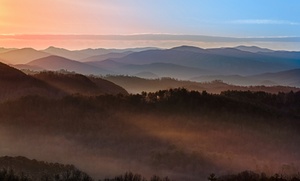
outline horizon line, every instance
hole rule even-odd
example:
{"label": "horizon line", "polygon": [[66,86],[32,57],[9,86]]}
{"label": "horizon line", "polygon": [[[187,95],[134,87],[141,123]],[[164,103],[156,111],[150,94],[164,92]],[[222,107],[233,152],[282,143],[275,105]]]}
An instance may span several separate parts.
{"label": "horizon line", "polygon": [[205,42],[238,42],[242,41],[251,42],[259,41],[268,42],[300,42],[300,36],[266,36],[244,37],[218,36],[205,35],[187,34],[179,34],[157,33],[141,33],[139,34],[0,34],[0,39],[4,39],[27,40],[40,40],[70,39],[79,39],[88,40],[92,39],[105,40],[130,40],[134,41],[143,40],[151,40],[155,41],[172,40],[186,41]]}

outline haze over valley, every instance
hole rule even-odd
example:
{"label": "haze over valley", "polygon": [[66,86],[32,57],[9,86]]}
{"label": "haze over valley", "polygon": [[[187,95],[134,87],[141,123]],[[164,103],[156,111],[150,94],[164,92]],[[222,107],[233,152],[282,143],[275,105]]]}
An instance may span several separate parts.
{"label": "haze over valley", "polygon": [[[299,60],[300,56],[300,52],[280,51],[266,50],[262,48],[241,46],[230,48],[204,49],[190,46],[181,46],[169,49],[147,48],[125,49],[88,49],[73,51],[59,48],[51,47],[45,50],[36,50],[29,48],[8,50],[4,53],[0,53],[0,59],[5,63],[24,71],[40,71],[45,70],[56,71],[63,70],[88,75],[92,74],[96,76],[117,75],[126,75],[149,79],[157,79],[165,77],[174,78],[180,80],[187,80],[199,82],[210,82],[216,80],[220,80],[227,84],[247,86],[256,85],[264,85],[269,86],[280,85],[296,87],[300,87],[298,78],[300,66]],[[79,54],[86,56],[77,56]],[[25,55],[26,59],[22,59]]]}
{"label": "haze over valley", "polygon": [[55,0],[0,0],[0,181],[276,181],[300,181],[300,18],[299,13],[300,1],[244,0],[209,1],[205,0],[142,0]]}

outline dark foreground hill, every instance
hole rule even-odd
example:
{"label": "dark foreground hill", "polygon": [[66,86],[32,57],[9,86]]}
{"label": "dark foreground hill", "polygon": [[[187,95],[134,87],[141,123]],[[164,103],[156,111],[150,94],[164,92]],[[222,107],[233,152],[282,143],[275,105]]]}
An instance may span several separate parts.
{"label": "dark foreground hill", "polygon": [[[42,161],[32,160],[25,157],[17,156],[19,157],[10,157],[6,156],[4,157],[0,157],[0,179],[4,181],[92,181],[97,179],[93,179],[85,173],[79,170],[72,165],[65,165],[57,163],[50,163]],[[237,181],[235,180],[244,181],[296,181],[300,181],[300,177],[299,173],[295,174],[288,175],[288,174],[283,175],[275,174],[271,176],[267,175],[264,173],[256,173],[252,171],[244,171],[239,173],[217,176],[213,173],[208,176],[207,179],[209,181]],[[111,178],[104,178],[103,181],[147,181],[148,179],[139,174],[135,174],[131,172],[127,172],[124,174],[120,174],[115,176]],[[174,180],[168,177],[169,176],[164,177],[153,175],[148,181],[171,181]]]}
{"label": "dark foreground hill", "polygon": [[59,180],[65,181],[69,180],[84,181],[91,181],[92,179],[85,173],[79,170],[73,165],[65,165],[57,163],[50,163],[42,161],[32,160],[25,157],[17,156],[19,157],[10,157],[6,156],[4,157],[0,157],[0,179],[4,181],[4,180],[11,181],[37,181],[46,180],[50,181]]}
{"label": "dark foreground hill", "polygon": [[66,72],[65,73],[51,72],[42,72],[38,74],[32,75],[28,75],[14,68],[0,62],[0,102],[8,100],[15,99],[25,96],[32,95],[43,96],[51,98],[60,98],[68,94],[96,95],[105,94],[127,94],[127,91],[121,87],[113,83],[103,79],[94,77],[87,77],[83,75]]}
{"label": "dark foreground hill", "polygon": [[12,99],[28,95],[38,95],[50,97],[54,97],[63,95],[65,94],[61,91],[51,86],[44,82],[27,75],[24,73],[14,68],[0,62],[0,99],[1,101],[9,99]]}
{"label": "dark foreground hill", "polygon": [[71,94],[78,94],[91,96],[107,94],[127,94],[127,91],[121,87],[109,81],[100,78],[94,77],[88,77],[80,74],[70,73],[48,72],[43,72],[33,75],[35,78],[43,81],[47,83],[52,86],[64,91],[65,92]]}

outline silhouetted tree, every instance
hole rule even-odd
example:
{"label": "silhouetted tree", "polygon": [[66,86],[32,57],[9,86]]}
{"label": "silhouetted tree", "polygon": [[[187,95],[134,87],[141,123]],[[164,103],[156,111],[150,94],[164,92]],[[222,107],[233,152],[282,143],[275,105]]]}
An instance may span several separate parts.
{"label": "silhouetted tree", "polygon": [[216,181],[217,179],[215,174],[213,173],[211,174],[210,175],[208,178],[209,181]]}

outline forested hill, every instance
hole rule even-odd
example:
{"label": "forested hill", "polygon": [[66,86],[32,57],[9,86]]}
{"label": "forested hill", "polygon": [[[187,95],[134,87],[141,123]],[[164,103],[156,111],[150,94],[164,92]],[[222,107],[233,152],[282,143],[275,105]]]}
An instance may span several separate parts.
{"label": "forested hill", "polygon": [[80,94],[89,96],[93,95],[110,94],[127,94],[127,91],[123,88],[109,81],[102,79],[99,77],[88,77],[83,75],[70,72],[43,72],[33,75],[28,75],[12,67],[7,65],[0,62],[0,102],[8,100],[16,99],[24,96],[33,95],[43,96],[51,98],[60,98],[67,95],[72,94]]}
{"label": "forested hill", "polygon": [[14,157],[5,156],[0,158],[0,181],[27,181],[56,180],[71,180],[82,181],[80,180],[88,181],[92,180],[87,174],[79,170],[73,165],[65,165],[57,163],[50,163],[42,161],[32,160],[22,156]]}
{"label": "forested hill", "polygon": [[59,99],[54,99],[37,96],[29,96],[14,100],[0,103],[0,128],[1,146],[6,149],[0,149],[1,155],[10,155],[12,150],[14,155],[25,155],[31,158],[40,158],[44,160],[53,160],[53,155],[65,163],[71,163],[82,169],[94,178],[102,178],[114,176],[129,170],[144,175],[149,178],[153,173],[179,180],[206,180],[207,176],[212,172],[218,175],[246,170],[256,170],[273,174],[288,167],[290,173],[300,167],[299,143],[300,137],[300,92],[294,92],[273,94],[262,92],[238,91],[226,91],[219,94],[212,94],[205,92],[190,91],[180,88],[147,93],[123,95],[105,95],[93,96],[69,95]]}

